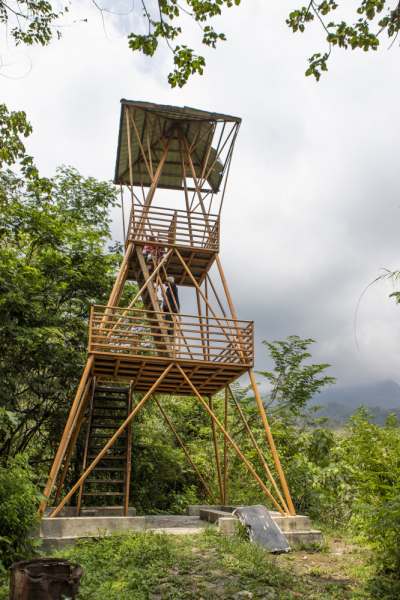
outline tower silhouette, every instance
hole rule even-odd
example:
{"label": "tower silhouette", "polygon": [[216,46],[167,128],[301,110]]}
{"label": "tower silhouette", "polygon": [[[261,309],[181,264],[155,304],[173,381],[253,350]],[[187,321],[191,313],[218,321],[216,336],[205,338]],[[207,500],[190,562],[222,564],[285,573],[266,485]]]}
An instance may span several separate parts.
{"label": "tower silhouette", "polygon": [[[196,396],[210,416],[214,442],[221,504],[226,504],[226,448],[229,443],[281,514],[296,515],[252,370],[254,359],[254,339],[253,322],[237,318],[219,257],[220,241],[220,219],[233,152],[241,121],[235,117],[193,109],[122,100],[115,178],[114,183],[129,190],[131,208],[126,232],[124,223],[125,254],[107,306],[93,306],[90,314],[88,360],[69,415],[44,493],[49,498],[66,455],[53,504],[57,505],[74,448],[86,410],[89,415],[82,475],[53,512],[54,517],[75,492],[79,492],[77,516],[84,496],[122,498],[123,514],[128,515],[131,450],[131,421],[150,397],[155,401],[213,501],[217,503],[168,418],[157,395]],[[280,482],[279,488],[252,434],[230,384],[245,373],[249,375]],[[229,394],[266,471],[269,488],[259,477],[225,429]],[[213,395],[225,389],[225,424],[220,423],[213,411]],[[139,290],[128,306],[120,307],[121,296],[127,280],[136,282]],[[177,297],[176,290],[185,291],[185,305],[193,304],[192,314],[186,314]],[[216,429],[224,435],[224,469],[221,465]],[[215,262],[219,279],[215,284],[211,279],[210,271]],[[144,395],[132,409],[132,393]],[[159,198],[160,206],[154,204],[156,191]]]}

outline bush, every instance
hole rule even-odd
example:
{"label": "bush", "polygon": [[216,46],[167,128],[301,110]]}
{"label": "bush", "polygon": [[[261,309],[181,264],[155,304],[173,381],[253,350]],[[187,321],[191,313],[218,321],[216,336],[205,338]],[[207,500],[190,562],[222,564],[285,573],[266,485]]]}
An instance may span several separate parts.
{"label": "bush", "polygon": [[28,534],[40,521],[36,514],[39,504],[44,497],[38,490],[38,484],[39,476],[35,474],[29,465],[27,456],[20,454],[14,458],[10,458],[4,467],[0,467],[0,566],[3,570],[19,560],[28,556],[32,551],[37,542],[28,539]]}

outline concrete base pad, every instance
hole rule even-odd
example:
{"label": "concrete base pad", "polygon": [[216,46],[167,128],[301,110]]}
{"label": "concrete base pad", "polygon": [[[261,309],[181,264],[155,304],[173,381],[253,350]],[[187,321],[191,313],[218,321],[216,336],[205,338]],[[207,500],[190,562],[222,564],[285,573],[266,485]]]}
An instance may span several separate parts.
{"label": "concrete base pad", "polygon": [[[115,531],[144,531],[149,529],[157,533],[165,533],[177,535],[198,534],[207,526],[207,522],[215,524],[224,534],[231,535],[235,534],[237,530],[238,519],[231,515],[236,506],[187,506],[187,516],[175,515],[153,515],[137,517],[132,515],[127,517],[115,515],[116,510],[110,510],[111,515],[104,514],[107,508],[88,507],[81,517],[75,517],[76,511],[75,507],[66,507],[63,517],[47,518],[54,509],[46,509],[45,517],[35,534],[43,538],[42,548],[45,552],[50,553],[55,550],[62,550],[68,546],[76,544],[79,537],[93,537],[98,536],[100,531],[108,533]],[[271,512],[273,518],[286,537],[291,546],[309,545],[315,543],[322,543],[323,537],[320,531],[311,530],[309,517],[304,516],[288,517],[282,517],[279,513]],[[95,514],[100,512],[102,516]]]}
{"label": "concrete base pad", "polygon": [[321,531],[313,530],[307,531],[283,532],[288,541],[291,546],[297,546],[304,545],[308,546],[315,543],[319,544],[323,544],[323,535]]}
{"label": "concrete base pad", "polygon": [[[308,516],[297,515],[295,516],[283,516],[278,512],[269,511],[272,517],[289,542],[291,546],[309,545],[316,543],[321,544],[323,540],[322,532],[310,529],[310,520]],[[238,507],[232,506],[199,506],[187,506],[187,515],[199,515],[200,519],[212,523],[218,524],[218,526],[223,533],[229,535],[234,535],[237,530],[237,519],[231,513]]]}
{"label": "concrete base pad", "polygon": [[[124,508],[100,507],[82,507],[80,513],[79,517],[101,517],[105,516],[116,517],[120,517],[124,516]],[[70,517],[76,517],[76,507],[68,506],[64,506],[60,511],[55,518]],[[44,513],[44,517],[50,517],[55,510],[55,507],[46,507]],[[128,517],[136,516],[136,509],[133,507],[128,507]]]}

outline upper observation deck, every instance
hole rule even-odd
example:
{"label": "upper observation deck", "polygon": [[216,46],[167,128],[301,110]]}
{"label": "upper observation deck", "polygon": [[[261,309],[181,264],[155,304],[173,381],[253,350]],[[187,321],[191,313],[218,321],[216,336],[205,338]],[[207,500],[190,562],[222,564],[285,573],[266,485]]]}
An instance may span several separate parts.
{"label": "upper observation deck", "polygon": [[[135,204],[132,208],[126,241],[133,241],[135,245],[142,246],[142,253],[146,245],[150,250],[150,259],[146,262],[150,274],[154,271],[160,259],[169,249],[177,248],[186,267],[175,253],[170,253],[160,273],[161,280],[164,281],[166,276],[173,276],[177,285],[193,286],[194,284],[186,268],[188,268],[197,284],[201,285],[207,273],[212,265],[219,250],[219,230],[220,218],[216,215],[197,212],[155,207],[146,207]],[[128,279],[137,281],[137,276],[135,270],[135,257],[129,265]]]}

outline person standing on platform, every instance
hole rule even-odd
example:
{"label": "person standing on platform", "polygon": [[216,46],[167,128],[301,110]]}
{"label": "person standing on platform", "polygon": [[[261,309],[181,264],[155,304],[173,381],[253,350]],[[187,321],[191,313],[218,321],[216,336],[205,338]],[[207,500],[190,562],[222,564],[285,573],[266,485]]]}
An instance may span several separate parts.
{"label": "person standing on platform", "polygon": [[168,313],[164,318],[164,320],[169,322],[168,335],[173,335],[173,320],[172,313],[178,314],[180,310],[180,304],[179,300],[178,289],[174,282],[174,277],[166,277],[166,297],[163,303],[163,312]]}

